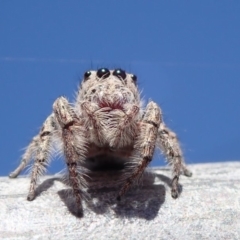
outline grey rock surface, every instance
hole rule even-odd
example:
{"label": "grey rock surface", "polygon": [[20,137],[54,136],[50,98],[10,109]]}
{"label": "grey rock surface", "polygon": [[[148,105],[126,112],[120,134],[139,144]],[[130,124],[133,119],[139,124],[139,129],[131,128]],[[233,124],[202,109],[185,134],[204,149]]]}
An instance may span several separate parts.
{"label": "grey rock surface", "polygon": [[11,179],[4,177],[0,177],[0,239],[131,239],[240,239],[240,162],[221,163],[188,165],[193,174],[191,179],[181,175],[180,182],[181,196],[175,200],[171,198],[170,185],[171,172],[165,168],[153,168],[150,174],[146,173],[140,186],[134,188],[118,203],[115,199],[119,186],[117,173],[109,173],[95,174],[91,180],[91,188],[85,196],[89,198],[83,202],[84,216],[78,216],[74,210],[74,200],[71,196],[69,188],[63,184],[57,175],[42,177],[37,190],[38,194],[35,200],[31,202],[26,200],[30,179],[26,177]]}

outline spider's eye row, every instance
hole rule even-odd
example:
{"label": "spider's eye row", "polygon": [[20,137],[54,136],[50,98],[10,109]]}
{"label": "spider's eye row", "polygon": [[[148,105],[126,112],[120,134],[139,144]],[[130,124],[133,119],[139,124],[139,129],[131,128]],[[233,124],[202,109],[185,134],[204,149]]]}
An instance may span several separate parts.
{"label": "spider's eye row", "polygon": [[113,71],[113,75],[117,77],[122,80],[124,80],[126,77],[126,72],[124,70],[120,69],[117,69]]}
{"label": "spider's eye row", "polygon": [[138,82],[137,81],[137,76],[133,74],[132,73],[131,77],[134,83]]}
{"label": "spider's eye row", "polygon": [[97,77],[99,78],[103,78],[104,79],[110,76],[110,72],[109,69],[105,68],[102,68],[98,70],[97,73]]}
{"label": "spider's eye row", "polygon": [[[108,68],[101,68],[97,70],[97,77],[103,79],[108,78],[110,75],[111,74]],[[121,80],[125,80],[126,78],[126,72],[123,70],[119,68],[120,69],[115,69],[112,74],[117,77]],[[88,80],[92,73],[91,71],[88,71],[84,73],[84,81]],[[137,81],[137,76],[133,74],[131,74],[131,77],[134,83],[138,82]]]}
{"label": "spider's eye row", "polygon": [[84,80],[86,80],[90,77],[91,73],[91,71],[88,71],[84,73]]}

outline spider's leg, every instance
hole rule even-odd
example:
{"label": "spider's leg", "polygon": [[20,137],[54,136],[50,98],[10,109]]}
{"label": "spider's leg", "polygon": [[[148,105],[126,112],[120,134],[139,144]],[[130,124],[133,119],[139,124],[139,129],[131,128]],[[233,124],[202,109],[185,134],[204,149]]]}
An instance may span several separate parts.
{"label": "spider's leg", "polygon": [[134,152],[134,157],[138,162],[137,166],[135,166],[132,173],[127,179],[125,183],[121,189],[116,200],[120,200],[121,198],[129,188],[135,180],[139,179],[147,166],[152,159],[155,147],[157,136],[157,134],[160,122],[160,110],[157,104],[153,102],[149,102],[146,108],[145,113],[139,127],[139,134],[136,141],[134,148],[135,154]]}
{"label": "spider's leg", "polygon": [[55,129],[56,126],[53,114],[51,114],[46,120],[43,125],[42,129],[40,131],[39,135],[37,136],[38,140],[37,141],[34,159],[34,164],[32,168],[31,175],[31,179],[29,191],[27,198],[27,200],[32,201],[35,197],[35,193],[37,181],[39,177],[40,176],[45,172],[49,162],[52,148],[52,141],[53,133]]}
{"label": "spider's leg", "polygon": [[69,182],[71,185],[80,211],[82,211],[81,202],[81,196],[80,191],[82,185],[83,187],[86,183],[82,175],[80,175],[78,166],[80,161],[84,161],[86,157],[86,152],[87,150],[86,145],[87,141],[86,136],[86,131],[81,124],[74,111],[70,106],[66,98],[60,96],[53,105],[54,112],[57,120],[62,130],[62,138],[65,158],[69,173]]}
{"label": "spider's leg", "polygon": [[171,194],[173,198],[177,198],[179,194],[178,191],[178,185],[179,177],[181,173],[183,170],[183,174],[189,177],[192,176],[192,172],[188,170],[185,164],[182,152],[176,134],[169,129],[165,126],[164,122],[161,122],[160,126],[158,130],[158,145],[166,157],[167,161],[173,166],[173,170],[172,189],[172,194]]}
{"label": "spider's leg", "polygon": [[18,167],[8,175],[10,176],[8,177],[12,178],[16,178],[23,170],[32,159],[34,156],[39,145],[40,139],[39,135],[38,135],[34,137],[26,149],[24,154],[23,155],[20,163]]}
{"label": "spider's leg", "polygon": [[48,164],[48,160],[49,161],[52,142],[51,140],[53,132],[55,129],[54,118],[52,113],[46,120],[43,125],[41,129],[39,134],[33,138],[33,139],[27,148],[22,158],[20,165],[12,172],[9,175],[10,178],[16,178],[31,160],[34,158],[34,164],[32,168],[31,176],[31,180],[29,192],[27,199],[29,200],[33,200],[35,196],[35,194],[36,184],[39,176],[44,173]]}

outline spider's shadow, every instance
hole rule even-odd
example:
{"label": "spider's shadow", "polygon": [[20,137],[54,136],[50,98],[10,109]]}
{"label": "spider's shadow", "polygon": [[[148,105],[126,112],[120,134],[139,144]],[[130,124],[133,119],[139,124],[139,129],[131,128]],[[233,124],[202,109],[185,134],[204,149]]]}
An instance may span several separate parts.
{"label": "spider's shadow", "polygon": [[35,194],[35,198],[36,198],[42,194],[42,192],[45,192],[46,191],[53,186],[55,181],[62,181],[61,178],[57,177],[53,177],[55,178],[51,178],[44,181],[36,188]]}
{"label": "spider's shadow", "polygon": [[[82,192],[83,200],[85,206],[84,211],[92,211],[98,214],[107,214],[113,212],[116,217],[120,217],[135,218],[133,217],[142,218],[149,220],[154,219],[157,215],[161,206],[165,201],[166,188],[163,184],[154,185],[154,181],[155,175],[147,173],[143,175],[140,184],[132,188],[122,197],[121,201],[117,201],[116,197],[121,186],[121,184],[118,186],[106,187],[102,187],[95,189],[90,188],[87,192]],[[60,197],[67,207],[70,212],[77,217],[80,217],[76,211],[77,207],[71,189],[63,189],[58,192]],[[103,179],[107,182],[111,181],[111,177]],[[106,186],[103,182],[101,186]]]}
{"label": "spider's shadow", "polygon": [[[142,179],[141,184],[129,190],[123,197],[121,201],[117,201],[116,197],[121,185],[117,186],[115,185],[111,187],[107,186],[108,185],[101,181],[101,185],[106,187],[89,188],[88,192],[82,192],[83,200],[83,211],[92,211],[98,214],[107,214],[112,211],[116,217],[126,217],[130,218],[134,217],[141,218],[148,220],[154,219],[157,215],[161,206],[165,201],[166,190],[164,184],[154,184],[155,178],[157,178],[164,183],[170,187],[171,185],[171,179],[164,175],[157,173],[148,173],[148,172],[143,175]],[[64,189],[59,191],[58,190],[58,194],[67,207],[70,213],[77,217],[83,217],[83,212],[75,211],[78,209],[71,189]],[[41,183],[36,190],[36,197],[40,195],[43,191],[47,191],[54,183],[54,181],[58,181],[62,182],[62,179],[56,177],[54,178],[48,179]],[[103,180],[107,183],[111,182],[112,178],[111,173],[109,176],[105,174]],[[180,184],[179,189],[180,194],[183,188]],[[94,175],[90,177],[93,179]]]}

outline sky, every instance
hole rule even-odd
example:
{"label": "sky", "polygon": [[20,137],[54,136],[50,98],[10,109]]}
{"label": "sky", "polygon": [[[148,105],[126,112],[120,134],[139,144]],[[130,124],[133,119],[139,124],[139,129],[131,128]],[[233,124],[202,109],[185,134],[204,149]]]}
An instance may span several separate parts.
{"label": "sky", "polygon": [[[240,160],[240,34],[240,1],[214,1],[210,0],[194,1],[152,1],[134,0],[68,1],[54,0],[50,1],[2,0],[0,4],[0,85],[1,122],[0,133],[0,175],[6,175],[17,166],[23,153],[23,148],[27,146],[33,136],[37,134],[45,118],[51,113],[54,100],[61,95],[65,96],[72,102],[79,84],[85,71],[106,67],[110,69],[121,68],[136,75],[143,97],[146,101],[153,100],[161,106],[165,123],[178,134],[187,164]],[[65,167],[63,160],[56,160],[51,163],[48,173],[53,174]],[[157,166],[166,164],[164,158],[157,154],[150,166]]]}

